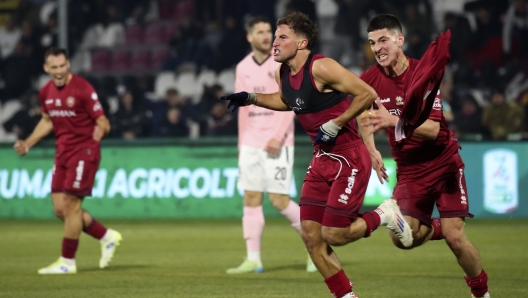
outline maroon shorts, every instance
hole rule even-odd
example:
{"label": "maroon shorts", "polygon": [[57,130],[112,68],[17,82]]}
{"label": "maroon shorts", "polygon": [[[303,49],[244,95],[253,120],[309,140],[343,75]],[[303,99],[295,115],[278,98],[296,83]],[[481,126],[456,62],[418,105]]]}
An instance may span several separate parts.
{"label": "maroon shorts", "polygon": [[316,148],[303,184],[300,201],[301,211],[301,220],[310,220],[318,222],[324,226],[333,227],[348,227],[357,217],[364,198],[371,172],[371,160],[367,149],[361,140],[327,151]]}
{"label": "maroon shorts", "polygon": [[[441,218],[466,217],[474,217],[469,212],[469,205],[465,178],[464,173],[465,166],[458,152],[456,152],[449,158],[436,167],[435,166],[415,168],[415,174],[398,175],[398,181],[394,189],[393,198],[397,201],[403,215],[407,215],[417,219],[426,224],[430,224],[435,203]],[[404,169],[408,173],[409,169]]]}
{"label": "maroon shorts", "polygon": [[97,150],[85,149],[81,149],[72,154],[67,157],[56,158],[53,169],[52,185],[51,188],[52,193],[62,192],[81,197],[90,196],[93,188],[96,173],[98,169],[100,161],[100,154]]}

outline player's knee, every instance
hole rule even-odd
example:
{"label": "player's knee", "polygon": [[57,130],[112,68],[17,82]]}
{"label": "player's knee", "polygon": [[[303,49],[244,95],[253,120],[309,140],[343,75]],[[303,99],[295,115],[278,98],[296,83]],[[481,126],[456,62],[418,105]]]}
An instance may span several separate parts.
{"label": "player's knee", "polygon": [[463,232],[457,230],[453,230],[446,233],[445,234],[445,240],[447,244],[454,253],[457,254],[461,251],[462,251],[465,244],[468,241]]}
{"label": "player's knee", "polygon": [[56,206],[58,207],[54,207],[54,213],[56,217],[62,220],[64,220],[64,216],[62,206]]}
{"label": "player's knee", "polygon": [[289,196],[285,195],[273,195],[275,196],[270,195],[270,201],[275,209],[279,210],[280,211],[284,210],[288,205],[290,200]]}
{"label": "player's knee", "polygon": [[344,245],[348,243],[344,234],[345,229],[340,228],[324,227],[322,229],[322,237],[325,242],[330,245],[335,246],[340,246]]}

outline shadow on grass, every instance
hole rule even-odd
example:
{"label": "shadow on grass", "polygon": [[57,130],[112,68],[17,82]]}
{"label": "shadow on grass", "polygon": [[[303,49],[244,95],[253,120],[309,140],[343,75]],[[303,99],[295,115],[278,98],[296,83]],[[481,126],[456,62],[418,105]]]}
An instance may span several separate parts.
{"label": "shadow on grass", "polygon": [[128,264],[130,265],[124,264],[126,265],[112,265],[109,267],[102,269],[98,267],[94,267],[78,269],[78,272],[96,272],[94,271],[103,272],[126,271],[129,270],[144,269],[146,268],[157,267],[153,265],[137,264]]}

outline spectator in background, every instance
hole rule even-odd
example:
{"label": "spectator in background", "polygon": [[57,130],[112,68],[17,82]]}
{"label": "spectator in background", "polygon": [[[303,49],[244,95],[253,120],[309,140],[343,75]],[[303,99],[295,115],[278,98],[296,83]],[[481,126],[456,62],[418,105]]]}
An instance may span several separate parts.
{"label": "spectator in background", "polygon": [[333,30],[335,35],[333,45],[329,50],[328,56],[338,61],[342,61],[343,56],[349,56],[351,60],[349,64],[344,66],[351,66],[351,64],[357,64],[355,60],[356,53],[361,50],[361,42],[362,38],[360,34],[360,23],[363,17],[366,13],[365,9],[366,1],[364,0],[334,0],[338,6],[337,14]]}
{"label": "spectator in background", "polygon": [[211,63],[211,68],[217,72],[221,72],[223,70],[233,66],[239,62],[248,52],[249,48],[247,44],[245,32],[242,25],[238,25],[237,19],[233,16],[229,16],[225,19],[223,33],[218,45],[217,55]]}
{"label": "spectator in background", "polygon": [[151,135],[158,135],[164,129],[161,127],[167,123],[163,122],[167,119],[167,113],[169,109],[174,108],[178,109],[181,112],[182,118],[185,118],[185,123],[190,120],[200,123],[203,117],[202,123],[206,121],[203,115],[208,113],[208,111],[202,113],[197,106],[192,104],[189,99],[181,95],[177,89],[173,88],[166,89],[166,91],[164,100],[151,104],[152,115],[151,122]]}
{"label": "spectator in background", "polygon": [[500,37],[502,33],[502,25],[498,17],[494,12],[492,4],[483,3],[479,3],[476,7],[476,13],[475,11],[476,21],[476,30],[472,34],[470,38],[469,47],[475,50],[480,50],[484,48],[492,38]]}
{"label": "spectator in background", "polygon": [[495,90],[491,97],[490,105],[485,108],[482,119],[482,123],[490,132],[493,139],[497,140],[506,139],[509,134],[516,133],[524,131],[524,110],[515,102],[507,102],[503,90]]}
{"label": "spectator in background", "polygon": [[482,112],[480,108],[474,98],[470,95],[466,95],[462,102],[461,110],[454,113],[454,131],[457,137],[462,137],[472,135],[485,135],[486,133],[485,129],[482,125]]}
{"label": "spectator in background", "polygon": [[140,137],[146,136],[148,131],[148,118],[144,110],[142,109],[134,98],[133,92],[126,90],[121,97],[118,110],[111,116],[112,135],[115,137],[131,140]]}
{"label": "spectator in background", "polygon": [[225,103],[219,102],[212,106],[210,113],[207,119],[208,129],[206,135],[212,136],[216,136],[237,135],[238,129],[237,124],[236,113],[232,113],[226,109]]}
{"label": "spectator in background", "polygon": [[15,24],[14,20],[10,17],[5,20],[3,27],[0,27],[0,58],[3,60],[10,56],[13,52],[21,36],[21,31]]}
{"label": "spectator in background", "polygon": [[186,119],[179,108],[175,107],[172,107],[167,110],[166,116],[155,129],[152,130],[152,136],[167,137],[182,137],[189,136],[189,128],[186,123]]}
{"label": "spectator in background", "polygon": [[468,19],[462,15],[457,14],[452,12],[447,12],[444,17],[444,22],[445,30],[450,29],[452,34],[450,46],[451,61],[456,63],[462,62],[465,58],[465,53],[468,46],[470,40],[471,30]]}
{"label": "spectator in background", "polygon": [[34,92],[30,94],[28,99],[23,108],[17,112],[8,120],[4,122],[3,126],[6,132],[15,134],[17,137],[17,139],[25,139],[29,136],[36,126],[40,120],[42,116],[42,109],[40,105],[38,92]]}
{"label": "spectator in background", "polygon": [[18,98],[23,95],[26,91],[31,89],[31,81],[32,75],[38,73],[41,68],[42,63],[38,63],[41,61],[34,61],[27,48],[24,43],[18,42],[15,47],[14,52],[0,64],[0,68],[5,84],[5,88],[1,95],[2,100],[7,100],[15,98]]}
{"label": "spectator in background", "polygon": [[[517,52],[521,53],[521,55],[528,56],[528,1],[524,0],[514,0],[510,6],[504,18],[504,25],[502,35],[504,53],[507,59],[511,57],[511,55]],[[513,48],[515,44],[512,40],[517,40],[519,43],[518,51]]]}

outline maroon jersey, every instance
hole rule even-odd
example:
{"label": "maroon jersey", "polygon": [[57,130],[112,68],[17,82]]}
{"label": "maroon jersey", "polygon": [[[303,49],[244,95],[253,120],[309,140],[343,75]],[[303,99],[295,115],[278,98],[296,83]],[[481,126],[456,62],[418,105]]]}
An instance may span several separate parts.
{"label": "maroon jersey", "polygon": [[[339,116],[349,108],[351,102],[350,98],[347,94],[336,91],[328,92],[321,92],[317,89],[312,72],[312,66],[314,61],[325,57],[320,54],[312,54],[308,56],[307,61],[295,76],[291,74],[290,69],[286,64],[281,64],[280,74],[281,90],[284,98],[288,105],[295,113],[304,129],[313,141],[321,125]],[[336,146],[348,144],[352,141],[356,141],[360,140],[355,121],[351,121],[342,127],[337,136],[335,144]]]}
{"label": "maroon jersey", "polygon": [[[440,122],[440,129],[436,141],[425,140],[414,136],[407,140],[403,147],[396,146],[395,135],[395,128],[389,128],[386,129],[393,157],[398,165],[398,171],[400,174],[413,173],[412,165],[434,162],[428,166],[433,167],[441,165],[444,159],[451,157],[460,147],[452,132],[448,128],[447,123],[442,112],[442,101],[438,93],[428,119]],[[396,77],[389,77],[381,66],[375,65],[363,73],[360,78],[373,87],[378,94],[380,101],[389,112],[393,115],[400,116],[404,103],[406,81],[412,77],[412,73],[415,71],[418,60],[413,59],[409,59],[409,66],[404,73]]]}
{"label": "maroon jersey", "polygon": [[71,154],[83,148],[90,148],[98,152],[100,147],[100,143],[93,139],[93,133],[97,118],[104,115],[104,112],[94,89],[89,82],[79,76],[72,74],[72,78],[65,86],[58,88],[51,80],[45,85],[40,90],[39,96],[43,112],[49,115],[53,124],[53,127],[56,140],[56,158],[68,157]]}

